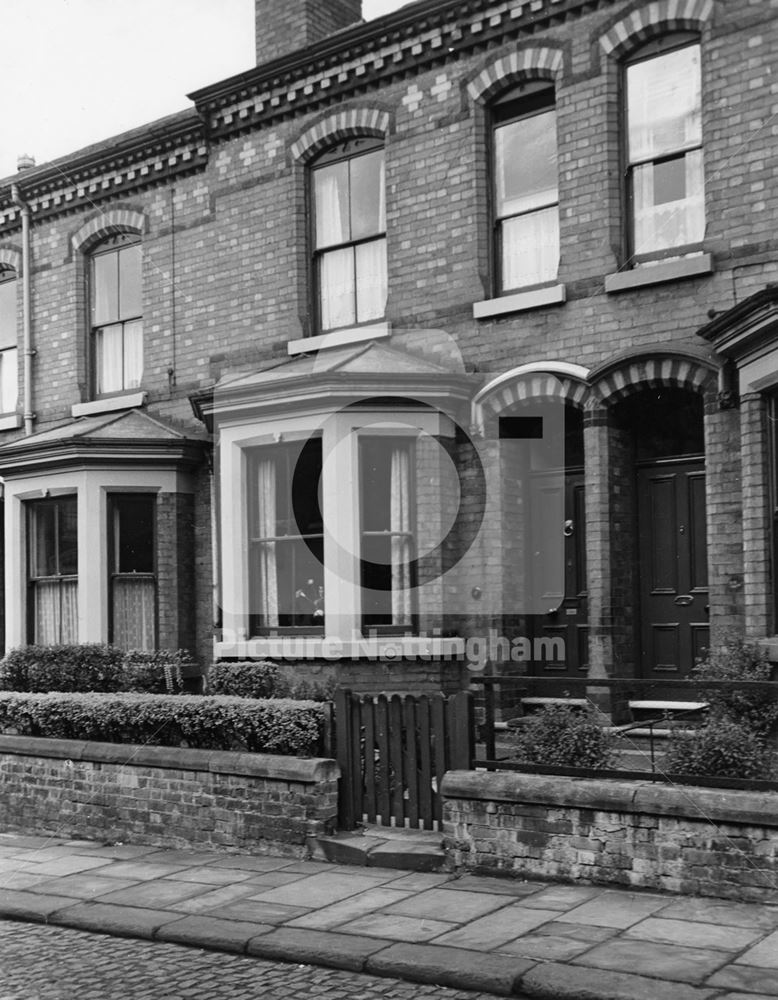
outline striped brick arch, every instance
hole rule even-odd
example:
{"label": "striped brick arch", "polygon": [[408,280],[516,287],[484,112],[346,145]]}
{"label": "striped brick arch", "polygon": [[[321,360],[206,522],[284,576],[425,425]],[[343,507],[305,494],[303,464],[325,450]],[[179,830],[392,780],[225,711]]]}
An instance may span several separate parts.
{"label": "striped brick arch", "polygon": [[143,233],[145,226],[145,218],[142,213],[128,209],[114,208],[103,212],[83,225],[71,238],[73,248],[78,251],[86,250],[93,244],[107,236],[113,235],[119,232],[130,232]]}
{"label": "striped brick arch", "polygon": [[717,376],[713,367],[701,361],[681,356],[666,356],[632,360],[611,368],[600,376],[593,372],[592,385],[593,395],[610,404],[625,398],[638,390],[646,388],[674,387],[704,393],[715,389]]}
{"label": "striped brick arch", "polygon": [[713,0],[655,0],[647,4],[642,0],[639,5],[630,13],[616,21],[600,38],[600,44],[605,53],[615,58],[620,58],[632,49],[653,37],[660,31],[701,30],[713,11]]}
{"label": "striped brick arch", "polygon": [[543,398],[547,399],[559,398],[580,408],[584,406],[588,390],[587,386],[582,382],[565,377],[561,377],[550,374],[539,373],[534,375],[520,377],[517,381],[498,388],[481,403],[491,415],[500,414],[514,406],[528,400]]}
{"label": "striped brick arch", "polygon": [[470,97],[476,101],[487,102],[501,91],[522,80],[536,78],[558,80],[563,66],[563,54],[561,50],[547,46],[535,46],[515,50],[489,63],[468,85],[467,90]]}
{"label": "striped brick arch", "polygon": [[361,107],[363,108],[351,108],[328,115],[306,130],[291,146],[292,157],[299,160],[309,160],[323,149],[339,141],[356,136],[372,136],[383,139],[388,134],[391,124],[391,115],[382,109]]}

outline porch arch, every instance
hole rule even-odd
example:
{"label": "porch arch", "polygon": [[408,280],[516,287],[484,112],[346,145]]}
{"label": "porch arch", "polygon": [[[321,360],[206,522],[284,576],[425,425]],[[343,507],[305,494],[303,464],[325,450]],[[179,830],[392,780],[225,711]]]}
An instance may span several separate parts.
{"label": "porch arch", "polygon": [[560,398],[581,409],[585,406],[589,390],[587,385],[588,369],[568,362],[530,362],[497,376],[480,389],[474,398],[472,406],[472,425],[483,431],[484,422],[519,403],[532,398]]}
{"label": "porch arch", "polygon": [[715,392],[717,385],[717,368],[711,359],[703,352],[686,352],[646,350],[613,359],[590,372],[589,379],[594,402],[613,404],[644,388],[673,387],[704,393]]}

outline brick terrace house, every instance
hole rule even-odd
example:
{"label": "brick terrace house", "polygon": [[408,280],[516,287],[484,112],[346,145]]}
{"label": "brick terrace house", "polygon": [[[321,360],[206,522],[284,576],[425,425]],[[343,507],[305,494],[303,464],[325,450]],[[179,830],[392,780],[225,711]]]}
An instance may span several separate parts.
{"label": "brick terrace house", "polygon": [[257,0],[257,67],[191,95],[193,108],[0,182],[0,470],[4,486],[5,646],[75,640],[193,650],[204,665],[215,657],[292,657],[303,675],[329,671],[362,688],[457,688],[467,677],[461,654],[468,638],[489,634],[529,640],[530,670],[564,676],[582,672],[683,677],[701,649],[731,629],[758,639],[778,632],[776,573],[778,322],[778,195],[774,163],[778,140],[778,0],[420,0],[374,22],[362,23],[359,0]]}

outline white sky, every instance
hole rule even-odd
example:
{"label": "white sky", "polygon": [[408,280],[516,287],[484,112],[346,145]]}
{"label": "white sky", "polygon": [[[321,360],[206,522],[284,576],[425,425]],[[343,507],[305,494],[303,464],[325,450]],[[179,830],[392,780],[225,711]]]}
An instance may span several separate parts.
{"label": "white sky", "polygon": [[[0,0],[0,33],[4,47],[0,63],[0,179],[15,174],[17,157],[24,152],[33,155],[39,164],[192,105],[184,95],[254,66],[254,0]],[[399,8],[408,0],[363,0],[363,16],[368,20]]]}

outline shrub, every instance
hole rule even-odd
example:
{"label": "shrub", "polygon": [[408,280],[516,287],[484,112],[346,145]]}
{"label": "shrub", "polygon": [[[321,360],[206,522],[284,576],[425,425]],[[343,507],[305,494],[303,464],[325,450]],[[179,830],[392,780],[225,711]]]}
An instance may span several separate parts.
{"label": "shrub", "polygon": [[180,650],[175,651],[165,650],[154,651],[132,650],[124,654],[120,679],[121,685],[117,690],[129,692],[162,693],[174,694],[182,692],[184,685],[182,669],[193,662],[186,651]]}
{"label": "shrub", "polygon": [[295,702],[279,699],[258,701],[224,696],[129,694],[89,693],[0,693],[0,731],[12,731],[20,735],[124,743],[133,743],[304,756],[319,753],[323,714],[321,706],[310,702]]}
{"label": "shrub", "polygon": [[175,693],[183,689],[182,668],[191,661],[186,651],[148,651],[134,650],[125,652],[109,645],[97,644],[28,646],[12,650],[0,664],[0,689],[31,692],[121,692]]}
{"label": "shrub", "polygon": [[296,700],[310,700],[318,702],[328,702],[334,700],[337,681],[333,678],[329,678],[323,681],[300,680],[292,685],[289,693],[289,697]]}
{"label": "shrub", "polygon": [[605,768],[611,763],[613,755],[612,739],[595,720],[592,714],[567,705],[553,704],[545,706],[537,713],[528,717],[519,733],[514,755],[517,760],[529,763],[572,767]]}
{"label": "shrub", "polygon": [[83,644],[79,645],[28,646],[12,650],[0,664],[0,689],[34,692],[57,691],[86,691],[90,690],[115,691],[120,688],[123,652],[117,648],[100,644]]}
{"label": "shrub", "polygon": [[673,733],[670,738],[670,747],[663,764],[663,769],[670,773],[697,776],[758,779],[772,777],[772,754],[766,746],[762,737],[747,723],[721,715],[712,717],[704,728],[691,733]]}
{"label": "shrub", "polygon": [[[757,734],[767,734],[778,720],[778,691],[765,687],[722,689],[705,687],[703,682],[700,686],[700,695],[709,703],[711,717],[731,720],[743,724]],[[705,658],[699,661],[692,672],[693,677],[701,681],[709,680],[736,681],[770,681],[773,666],[767,661],[765,653],[752,644],[744,642],[741,638],[733,636],[721,647],[709,652]]]}
{"label": "shrub", "polygon": [[207,678],[207,689],[209,693],[256,699],[269,698],[281,698],[290,696],[290,685],[281,674],[277,665],[269,661],[223,661],[214,664],[210,667]]}

